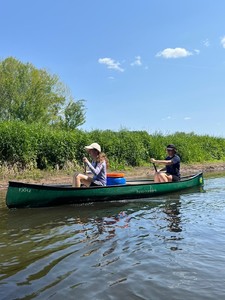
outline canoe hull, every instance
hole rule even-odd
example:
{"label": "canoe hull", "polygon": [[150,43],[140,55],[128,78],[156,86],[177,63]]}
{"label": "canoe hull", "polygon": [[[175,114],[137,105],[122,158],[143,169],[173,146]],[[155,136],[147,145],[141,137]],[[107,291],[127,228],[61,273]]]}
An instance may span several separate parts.
{"label": "canoe hull", "polygon": [[202,172],[195,175],[185,177],[180,182],[164,183],[153,183],[152,181],[148,180],[127,181],[127,183],[123,185],[113,186],[81,188],[75,188],[68,185],[45,185],[16,182],[10,181],[9,184],[6,197],[6,204],[9,208],[30,207],[35,207],[59,205],[73,203],[80,203],[105,201],[129,199],[147,198],[167,193],[170,193],[186,189],[197,186],[202,186],[204,182]]}

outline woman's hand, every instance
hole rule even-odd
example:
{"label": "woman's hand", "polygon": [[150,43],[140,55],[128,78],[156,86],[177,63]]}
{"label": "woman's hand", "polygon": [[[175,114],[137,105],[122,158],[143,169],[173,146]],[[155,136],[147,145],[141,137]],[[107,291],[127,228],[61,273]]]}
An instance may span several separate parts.
{"label": "woman's hand", "polygon": [[150,162],[155,163],[157,161],[153,158],[150,158]]}
{"label": "woman's hand", "polygon": [[90,161],[88,161],[87,157],[83,157],[83,161],[84,163],[88,163]]}

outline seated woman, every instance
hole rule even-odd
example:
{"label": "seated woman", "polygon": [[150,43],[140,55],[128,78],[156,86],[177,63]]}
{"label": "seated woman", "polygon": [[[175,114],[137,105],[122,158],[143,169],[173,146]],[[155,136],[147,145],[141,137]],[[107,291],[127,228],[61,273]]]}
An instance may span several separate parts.
{"label": "seated woman", "polygon": [[[163,164],[166,166],[161,170],[156,172],[154,176],[154,182],[158,183],[163,182],[172,182],[179,181],[180,179],[180,157],[176,154],[177,152],[176,148],[173,144],[169,144],[166,149],[168,154],[165,160],[157,160],[153,158],[149,159],[152,163]],[[164,171],[166,172],[161,172]]]}
{"label": "seated woman", "polygon": [[73,186],[75,187],[79,187],[82,185],[80,184],[87,186],[106,186],[107,175],[106,171],[108,163],[108,160],[104,153],[101,152],[101,146],[97,143],[92,143],[91,145],[87,146],[85,146],[85,148],[88,153],[92,158],[92,162],[91,162],[85,157],[84,156],[83,161],[93,175],[94,176],[89,176],[85,174],[77,173],[74,174],[73,179]]}

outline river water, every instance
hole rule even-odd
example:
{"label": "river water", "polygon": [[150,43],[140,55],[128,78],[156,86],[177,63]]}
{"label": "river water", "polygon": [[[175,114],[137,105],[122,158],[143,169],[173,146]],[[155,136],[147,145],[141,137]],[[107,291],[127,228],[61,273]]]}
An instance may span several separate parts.
{"label": "river water", "polygon": [[28,209],[8,209],[5,205],[5,191],[0,192],[0,299],[69,299],[97,299],[101,300],[126,299],[151,299],[155,300],[192,299],[225,299],[225,175],[206,179],[204,190],[198,188],[180,193],[148,199],[141,199],[134,201],[125,201],[106,203],[92,203],[84,205],[71,205],[56,207]]}

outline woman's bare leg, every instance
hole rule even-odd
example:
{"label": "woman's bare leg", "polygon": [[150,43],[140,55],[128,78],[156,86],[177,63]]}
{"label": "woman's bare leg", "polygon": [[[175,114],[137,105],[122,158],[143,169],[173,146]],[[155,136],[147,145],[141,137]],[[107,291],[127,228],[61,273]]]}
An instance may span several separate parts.
{"label": "woman's bare leg", "polygon": [[155,183],[168,182],[172,182],[172,176],[170,175],[165,174],[167,173],[162,172],[159,172],[155,173],[154,177],[154,181]]}
{"label": "woman's bare leg", "polygon": [[82,183],[83,184],[86,186],[89,186],[92,180],[92,178],[87,176],[88,175],[80,174],[75,173],[73,177],[73,181],[72,183],[73,187],[80,187]]}
{"label": "woman's bare leg", "polygon": [[154,181],[155,183],[159,183],[160,181],[159,172],[156,172],[154,175]]}
{"label": "woman's bare leg", "polygon": [[160,182],[172,182],[172,176],[171,175],[167,175],[167,174],[162,172],[161,174],[160,172],[159,179],[160,177]]}

